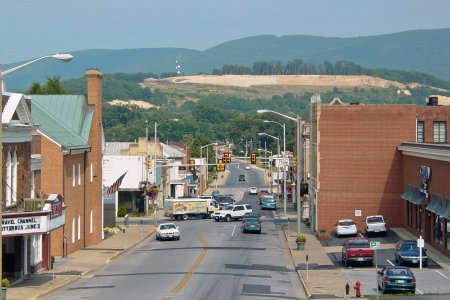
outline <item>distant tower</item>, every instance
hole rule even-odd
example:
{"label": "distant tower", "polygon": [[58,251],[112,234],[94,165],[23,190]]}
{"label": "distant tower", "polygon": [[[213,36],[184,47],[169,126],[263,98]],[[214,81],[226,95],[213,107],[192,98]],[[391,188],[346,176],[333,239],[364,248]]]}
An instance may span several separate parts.
{"label": "distant tower", "polygon": [[181,56],[179,55],[177,55],[176,62],[176,72],[179,77],[181,74]]}

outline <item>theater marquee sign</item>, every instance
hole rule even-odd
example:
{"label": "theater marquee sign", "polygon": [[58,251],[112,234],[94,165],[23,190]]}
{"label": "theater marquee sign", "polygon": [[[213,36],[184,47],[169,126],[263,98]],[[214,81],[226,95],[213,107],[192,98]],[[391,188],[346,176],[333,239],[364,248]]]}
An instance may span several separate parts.
{"label": "theater marquee sign", "polygon": [[7,218],[2,219],[2,236],[17,235],[22,235],[43,233],[47,231],[47,216],[31,216],[29,217]]}

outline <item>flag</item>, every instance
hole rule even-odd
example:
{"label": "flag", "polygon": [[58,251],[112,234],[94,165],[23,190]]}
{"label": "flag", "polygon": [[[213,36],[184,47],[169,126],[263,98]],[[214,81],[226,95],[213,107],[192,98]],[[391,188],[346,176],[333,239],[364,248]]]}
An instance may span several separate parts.
{"label": "flag", "polygon": [[118,178],[107,190],[106,192],[108,195],[111,194],[115,193],[119,188],[121,184],[123,179],[125,176],[127,172],[127,170],[123,175]]}

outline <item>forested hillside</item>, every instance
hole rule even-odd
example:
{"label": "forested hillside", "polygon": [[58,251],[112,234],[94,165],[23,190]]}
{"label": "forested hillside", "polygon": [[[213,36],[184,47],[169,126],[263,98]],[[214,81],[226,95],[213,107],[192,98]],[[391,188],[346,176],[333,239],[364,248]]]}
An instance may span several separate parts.
{"label": "forested hillside", "polygon": [[[68,64],[54,61],[46,61],[30,66],[26,72],[19,72],[5,78],[8,88],[15,91],[25,90],[34,81],[44,81],[46,77],[58,75],[63,79],[74,78],[83,76],[87,68],[97,68],[106,74],[111,73],[171,73],[175,71],[175,62],[178,56],[181,57],[182,72],[186,74],[211,73],[213,69],[220,68],[225,65],[240,65],[250,67],[256,62],[264,61],[268,62],[279,61],[284,64],[295,59],[300,59],[309,64],[319,64],[325,61],[334,62],[344,60],[353,62],[366,68],[383,68],[410,71],[423,72],[437,76],[446,80],[450,78],[450,29],[437,29],[433,30],[416,30],[384,35],[347,38],[325,37],[302,35],[293,35],[280,37],[269,35],[250,37],[227,42],[203,51],[179,48],[137,49],[113,50],[108,49],[98,50],[69,51],[75,58]],[[3,69],[7,69],[17,64],[6,64]]]}

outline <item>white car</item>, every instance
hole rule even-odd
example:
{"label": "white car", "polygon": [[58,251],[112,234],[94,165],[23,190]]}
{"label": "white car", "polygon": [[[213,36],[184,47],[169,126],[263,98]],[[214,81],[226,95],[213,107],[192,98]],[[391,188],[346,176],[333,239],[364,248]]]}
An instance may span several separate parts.
{"label": "white car", "polygon": [[251,168],[248,164],[246,167],[245,165],[245,170],[250,170]]}
{"label": "white car", "polygon": [[257,195],[258,191],[259,190],[255,187],[250,187],[249,190],[249,195]]}
{"label": "white car", "polygon": [[156,231],[156,239],[159,240],[163,240],[167,239],[167,240],[171,239],[172,240],[177,239],[175,240],[180,240],[180,234],[179,227],[178,227],[173,223],[164,223],[159,225]]}
{"label": "white car", "polygon": [[357,234],[357,228],[355,223],[350,219],[341,219],[343,220],[338,220],[337,224],[335,224],[336,230],[336,237],[353,235],[354,236],[358,235]]}

